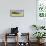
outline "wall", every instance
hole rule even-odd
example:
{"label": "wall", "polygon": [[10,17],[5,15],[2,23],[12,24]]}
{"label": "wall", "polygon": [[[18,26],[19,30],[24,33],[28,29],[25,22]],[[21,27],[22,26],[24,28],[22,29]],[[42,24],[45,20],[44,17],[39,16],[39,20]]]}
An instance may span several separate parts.
{"label": "wall", "polygon": [[[16,27],[16,26],[19,27],[19,32],[30,32],[30,35],[32,35],[32,30],[31,27],[30,27],[32,24],[36,24],[36,0],[0,0],[0,34],[6,33],[5,32],[10,32],[9,30],[6,29],[12,28],[11,27]],[[24,9],[24,17],[12,17],[10,16],[10,11],[12,9],[18,10],[18,9]],[[6,30],[7,30],[7,31]]]}

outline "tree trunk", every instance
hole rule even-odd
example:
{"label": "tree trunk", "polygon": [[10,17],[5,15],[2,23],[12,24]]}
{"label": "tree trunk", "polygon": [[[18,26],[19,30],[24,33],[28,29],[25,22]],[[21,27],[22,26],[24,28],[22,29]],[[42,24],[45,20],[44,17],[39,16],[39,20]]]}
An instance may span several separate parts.
{"label": "tree trunk", "polygon": [[40,39],[37,39],[37,45],[40,46]]}

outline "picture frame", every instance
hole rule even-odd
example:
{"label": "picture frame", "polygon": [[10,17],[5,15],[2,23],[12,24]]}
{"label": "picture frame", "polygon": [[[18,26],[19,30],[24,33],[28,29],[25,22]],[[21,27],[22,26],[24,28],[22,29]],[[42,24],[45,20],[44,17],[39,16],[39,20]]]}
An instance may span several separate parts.
{"label": "picture frame", "polygon": [[39,18],[46,18],[46,3],[45,5],[46,1],[46,0],[37,0],[36,4],[37,3],[36,5],[37,15]]}
{"label": "picture frame", "polygon": [[24,17],[24,10],[10,10],[10,16],[15,17]]}

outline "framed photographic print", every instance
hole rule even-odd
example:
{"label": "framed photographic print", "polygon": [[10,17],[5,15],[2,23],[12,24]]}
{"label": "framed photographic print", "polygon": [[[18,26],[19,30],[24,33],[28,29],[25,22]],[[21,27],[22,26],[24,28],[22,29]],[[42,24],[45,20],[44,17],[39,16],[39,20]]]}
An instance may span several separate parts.
{"label": "framed photographic print", "polygon": [[46,0],[37,0],[37,14],[39,17],[40,18],[45,18],[46,16]]}
{"label": "framed photographic print", "polygon": [[10,16],[15,17],[23,17],[24,15],[24,10],[10,10]]}

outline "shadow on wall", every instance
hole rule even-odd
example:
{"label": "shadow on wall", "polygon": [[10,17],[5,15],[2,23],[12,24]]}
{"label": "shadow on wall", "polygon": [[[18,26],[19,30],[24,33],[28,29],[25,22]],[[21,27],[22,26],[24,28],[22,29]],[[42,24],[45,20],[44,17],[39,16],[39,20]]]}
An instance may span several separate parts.
{"label": "shadow on wall", "polygon": [[11,28],[8,28],[4,30],[3,34],[8,33],[12,32],[11,31]]}

